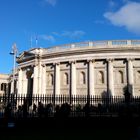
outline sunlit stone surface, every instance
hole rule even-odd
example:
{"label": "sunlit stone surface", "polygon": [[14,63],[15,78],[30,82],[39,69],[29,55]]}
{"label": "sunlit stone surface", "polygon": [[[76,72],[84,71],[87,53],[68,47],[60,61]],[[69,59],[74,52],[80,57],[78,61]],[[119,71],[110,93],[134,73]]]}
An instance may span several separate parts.
{"label": "sunlit stone surface", "polygon": [[34,48],[28,51],[21,53],[17,59],[18,66],[17,77],[17,94],[52,94],[61,95],[59,94],[68,95],[88,95],[86,94],[95,95],[102,95],[106,94],[118,96],[123,96],[123,91],[124,87],[128,86],[130,92],[135,96],[140,96],[140,40],[116,40],[112,41],[104,41],[86,42],[53,47],[49,48]]}

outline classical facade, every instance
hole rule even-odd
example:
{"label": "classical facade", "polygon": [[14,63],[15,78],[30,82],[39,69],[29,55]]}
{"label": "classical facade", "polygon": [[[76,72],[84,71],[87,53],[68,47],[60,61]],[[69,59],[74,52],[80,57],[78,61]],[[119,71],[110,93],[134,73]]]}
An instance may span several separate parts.
{"label": "classical facade", "polygon": [[118,96],[123,96],[124,88],[128,87],[130,92],[135,96],[140,96],[140,40],[115,40],[111,41],[101,41],[78,43],[65,45],[48,48],[35,48],[28,51],[21,53],[17,59],[18,68],[17,94],[50,94],[61,95],[59,94],[68,95],[101,95],[106,94]]}

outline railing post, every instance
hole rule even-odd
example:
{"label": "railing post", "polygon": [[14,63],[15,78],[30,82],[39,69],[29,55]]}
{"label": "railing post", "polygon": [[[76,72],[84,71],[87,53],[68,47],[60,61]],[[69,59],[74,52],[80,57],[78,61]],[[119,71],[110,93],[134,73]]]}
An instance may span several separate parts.
{"label": "railing post", "polygon": [[128,46],[132,45],[131,40],[127,40],[127,45],[130,45]]}
{"label": "railing post", "polygon": [[75,44],[71,44],[71,48],[75,48]]}
{"label": "railing post", "polygon": [[111,47],[112,45],[112,41],[107,41],[108,46]]}
{"label": "railing post", "polygon": [[93,42],[89,42],[89,47],[93,47],[94,43]]}

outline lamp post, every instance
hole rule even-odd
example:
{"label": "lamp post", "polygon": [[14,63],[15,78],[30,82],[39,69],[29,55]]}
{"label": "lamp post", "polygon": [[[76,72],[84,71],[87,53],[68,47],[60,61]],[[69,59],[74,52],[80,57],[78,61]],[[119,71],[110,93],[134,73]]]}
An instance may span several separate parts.
{"label": "lamp post", "polygon": [[13,55],[13,77],[11,87],[11,94],[14,94],[16,92],[14,91],[15,87],[14,89],[15,76],[16,63],[17,49],[16,44],[13,44],[12,48],[12,52],[11,50],[10,54]]}

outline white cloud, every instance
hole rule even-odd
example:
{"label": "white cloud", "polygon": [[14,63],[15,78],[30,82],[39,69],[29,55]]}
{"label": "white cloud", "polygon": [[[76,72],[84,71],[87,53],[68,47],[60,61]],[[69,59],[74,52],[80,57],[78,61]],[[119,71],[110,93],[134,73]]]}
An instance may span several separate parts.
{"label": "white cloud", "polygon": [[128,2],[117,11],[115,12],[106,12],[104,15],[105,18],[109,20],[112,24],[116,26],[125,27],[128,31],[138,34],[140,34],[140,3],[138,2]]}
{"label": "white cloud", "polygon": [[54,36],[50,35],[40,35],[39,38],[40,38],[47,41],[54,42],[55,42],[55,40]]}
{"label": "white cloud", "polygon": [[58,38],[63,38],[63,37],[75,39],[80,38],[85,35],[85,32],[80,30],[76,30],[74,31],[70,31],[56,32],[52,32],[51,34],[47,35],[48,34],[43,34],[38,36],[39,39],[48,41],[52,43],[54,43],[57,39]]}
{"label": "white cloud", "polygon": [[77,31],[65,31],[60,35],[63,36],[73,38],[79,38],[85,35],[85,32],[80,30],[75,30]]}
{"label": "white cloud", "polygon": [[116,6],[116,3],[112,0],[110,0],[109,3],[109,7],[112,8]]}
{"label": "white cloud", "polygon": [[123,0],[121,1],[125,3],[131,1],[129,0]]}
{"label": "white cloud", "polygon": [[55,6],[57,2],[57,0],[44,0],[44,2],[52,6]]}
{"label": "white cloud", "polygon": [[66,37],[76,39],[74,38],[79,38],[85,35],[86,33],[84,31],[80,30],[77,30],[73,31],[68,31],[56,32],[52,32],[53,35],[59,37]]}
{"label": "white cloud", "polygon": [[60,33],[56,32],[52,32],[52,34],[56,36],[60,36]]}

